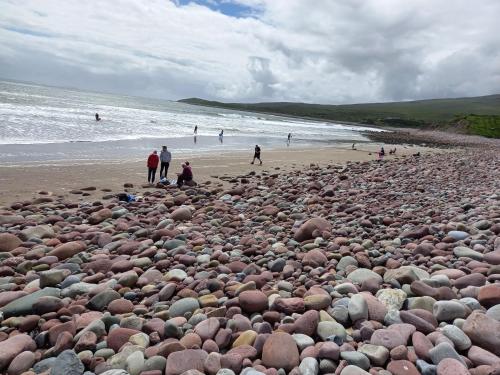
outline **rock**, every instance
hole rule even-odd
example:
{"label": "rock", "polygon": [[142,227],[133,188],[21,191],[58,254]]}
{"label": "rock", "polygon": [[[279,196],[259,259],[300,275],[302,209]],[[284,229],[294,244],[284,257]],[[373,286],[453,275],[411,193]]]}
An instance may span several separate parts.
{"label": "rock", "polygon": [[109,208],[105,208],[93,213],[89,216],[88,220],[90,224],[95,225],[100,223],[107,219],[112,218],[113,214],[113,213]]}
{"label": "rock", "polygon": [[472,362],[475,366],[486,365],[493,365],[500,362],[500,357],[499,357],[492,353],[477,346],[471,346],[468,352],[467,356]]}
{"label": "rock", "polygon": [[352,365],[347,365],[349,366],[344,367],[340,373],[340,375],[369,375],[370,373],[356,366]]}
{"label": "rock", "polygon": [[301,225],[294,235],[294,239],[299,242],[301,242],[318,237],[321,237],[323,234],[323,232],[331,232],[331,225],[326,219],[322,218],[311,218]]}
{"label": "rock", "polygon": [[388,310],[395,310],[399,311],[402,308],[403,304],[407,297],[407,294],[403,291],[399,289],[382,289],[377,292],[376,296],[378,300],[386,306]]}
{"label": "rock", "polygon": [[443,359],[448,358],[453,358],[461,362],[464,362],[459,355],[455,350],[452,345],[446,342],[442,342],[437,345],[429,351],[429,355],[432,361],[437,366]]}
{"label": "rock", "polygon": [[478,311],[474,311],[468,316],[463,325],[462,329],[467,336],[471,339],[472,343],[499,356],[500,354],[500,322],[493,319]]}
{"label": "rock", "polygon": [[397,361],[392,361],[388,363],[387,369],[391,374],[396,375],[420,375],[420,374],[416,367],[410,361],[404,360],[395,360]]}
{"label": "rock", "polygon": [[441,361],[437,367],[437,375],[469,375],[470,373],[464,365],[459,361],[455,359],[451,358],[446,358]]}
{"label": "rock", "polygon": [[480,288],[478,296],[478,300],[480,304],[486,307],[491,307],[500,304],[500,284],[490,284]]}
{"label": "rock", "polygon": [[383,346],[368,344],[363,344],[358,350],[366,356],[370,361],[372,363],[376,366],[383,366],[386,362],[389,357],[389,350]]}
{"label": "rock", "polygon": [[294,367],[299,365],[299,352],[296,344],[292,336],[284,332],[276,332],[269,336],[264,345],[262,357],[262,362],[266,367],[282,368],[289,372]]}
{"label": "rock", "polygon": [[50,372],[51,375],[82,375],[85,369],[83,364],[77,355],[73,350],[65,350],[57,356],[56,360],[55,360]]}
{"label": "rock", "polygon": [[483,258],[483,254],[464,246],[458,246],[453,249],[453,252],[455,256],[459,258],[462,257],[470,258],[472,259],[481,261]]}
{"label": "rock", "polygon": [[464,305],[458,302],[454,301],[437,301],[433,307],[433,313],[435,317],[438,321],[451,321],[457,318],[463,318],[467,315],[466,309]]}
{"label": "rock", "polygon": [[0,309],[3,314],[4,318],[15,316],[19,316],[31,314],[33,310],[33,304],[38,301],[39,298],[46,296],[59,297],[60,293],[59,289],[46,287],[48,288],[45,288],[25,296],[11,302]]}
{"label": "rock", "polygon": [[351,297],[349,302],[348,309],[349,315],[353,323],[359,320],[368,320],[368,307],[367,303],[364,298],[362,294],[356,294]]}
{"label": "rock", "polygon": [[324,254],[321,250],[317,249],[312,249],[305,254],[302,260],[303,265],[307,265],[313,267],[318,267],[326,265],[328,261],[327,257]]}
{"label": "rock", "polygon": [[198,300],[194,298],[189,297],[187,298],[183,298],[173,303],[169,310],[170,317],[181,317],[185,314],[189,312],[193,312],[200,307]]}
{"label": "rock", "polygon": [[295,328],[294,332],[297,333],[306,335],[313,336],[316,331],[319,320],[319,313],[314,310],[309,310],[296,319],[294,324]]}
{"label": "rock", "polygon": [[370,340],[370,344],[385,347],[390,350],[400,345],[406,345],[406,340],[401,334],[394,330],[390,329],[377,329],[373,334]]}
{"label": "rock", "polygon": [[34,239],[38,239],[51,238],[55,236],[54,230],[51,226],[47,225],[36,225],[38,226],[28,227],[19,233],[20,238],[24,241],[28,241]]}
{"label": "rock", "polygon": [[140,332],[134,329],[125,328],[116,328],[110,331],[107,338],[107,343],[108,347],[112,349],[117,353],[123,345],[128,342],[130,337]]}
{"label": "rock", "polygon": [[459,351],[463,351],[469,349],[472,344],[469,338],[461,329],[456,326],[452,325],[447,325],[442,328],[443,334],[452,341],[455,346]]}
{"label": "rock", "polygon": [[86,246],[84,242],[78,241],[74,241],[70,242],[64,243],[58,246],[53,250],[46,255],[52,256],[56,256],[60,261],[72,257],[77,254],[85,250]]}
{"label": "rock", "polygon": [[22,241],[16,236],[12,234],[8,233],[0,233],[0,252],[9,252],[15,249],[21,245]]}
{"label": "rock", "polygon": [[269,304],[267,296],[263,292],[256,290],[251,290],[247,291],[244,291],[240,293],[238,297],[240,306],[244,312],[251,314],[257,312],[261,312],[267,309]]}
{"label": "rock", "polygon": [[299,370],[301,375],[317,375],[319,371],[319,366],[318,362],[315,358],[309,357],[305,357],[301,362],[299,366]]}
{"label": "rock", "polygon": [[187,350],[178,351],[171,353],[167,358],[165,373],[165,375],[180,375],[189,370],[197,370],[204,373],[204,363],[209,354],[204,351],[199,349],[185,349]]}
{"label": "rock", "polygon": [[361,368],[365,370],[368,370],[370,366],[370,362],[367,356],[360,352],[354,351],[345,351],[340,353],[340,357],[344,360],[346,360],[349,365],[354,365]]}
{"label": "rock", "polygon": [[187,207],[182,207],[175,209],[171,214],[171,218],[176,221],[186,221],[191,220],[192,216],[191,210]]}
{"label": "rock", "polygon": [[392,280],[397,280],[401,284],[410,284],[414,281],[419,280],[431,278],[430,277],[429,273],[417,267],[413,266],[402,266],[396,269],[390,269],[385,272],[384,277],[384,282],[389,282]]}
{"label": "rock", "polygon": [[0,371],[6,370],[11,362],[16,356],[25,351],[35,351],[36,347],[35,343],[31,337],[25,334],[19,334],[0,342]]}
{"label": "rock", "polygon": [[214,317],[205,320],[197,324],[194,331],[197,335],[198,334],[203,341],[214,338],[220,327],[220,324],[218,319]]}
{"label": "rock", "polygon": [[347,275],[347,279],[352,282],[360,285],[367,281],[372,279],[377,281],[377,282],[381,283],[383,279],[380,275],[370,270],[362,268],[360,268],[353,271]]}
{"label": "rock", "polygon": [[111,301],[117,300],[121,298],[120,294],[114,290],[108,288],[99,293],[90,299],[87,305],[90,309],[98,311],[103,311],[108,305]]}
{"label": "rock", "polygon": [[32,367],[35,362],[36,358],[34,353],[29,351],[24,351],[16,356],[12,361],[7,371],[7,375],[16,375],[21,374],[28,370]]}
{"label": "rock", "polygon": [[342,340],[346,338],[347,334],[345,328],[340,324],[336,322],[332,321],[320,321],[317,327],[317,333],[320,338],[325,342],[329,337],[334,336],[339,336]]}

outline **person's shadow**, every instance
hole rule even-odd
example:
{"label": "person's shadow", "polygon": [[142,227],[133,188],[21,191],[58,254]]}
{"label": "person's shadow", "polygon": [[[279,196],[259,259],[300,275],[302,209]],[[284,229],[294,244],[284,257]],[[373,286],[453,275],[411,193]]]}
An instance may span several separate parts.
{"label": "person's shadow", "polygon": [[222,145],[223,142],[223,136],[219,136],[219,140]]}
{"label": "person's shadow", "polygon": [[197,137],[195,134],[194,139],[194,144],[198,143],[197,142]]}

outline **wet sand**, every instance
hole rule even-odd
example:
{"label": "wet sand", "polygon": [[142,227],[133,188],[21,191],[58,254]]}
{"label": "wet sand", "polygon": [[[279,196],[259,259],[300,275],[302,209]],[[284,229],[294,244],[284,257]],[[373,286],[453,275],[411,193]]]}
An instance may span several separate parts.
{"label": "wet sand", "polygon": [[[131,183],[134,187],[128,190],[141,196],[146,189],[141,186],[147,182],[147,170],[145,164],[146,156],[143,161],[130,160],[89,162],[73,165],[63,162],[50,164],[14,166],[0,166],[0,205],[6,205],[16,201],[26,200],[39,196],[50,195],[67,197],[75,201],[89,201],[102,198],[105,194],[123,192],[125,183]],[[285,149],[263,151],[262,156],[264,165],[250,165],[252,152],[236,152],[229,154],[209,154],[189,158],[197,181],[202,182],[207,181],[224,184],[227,179],[219,179],[225,176],[235,177],[247,174],[252,171],[261,172],[265,171],[269,172],[284,171],[309,165],[313,163],[323,166],[336,164],[341,165],[348,161],[362,161],[373,160],[377,157],[374,152],[380,148],[377,144],[357,144],[358,150],[352,150],[347,147],[336,147],[296,148],[292,146]],[[419,150],[423,152],[432,152],[430,148],[396,145],[398,151],[396,157],[413,154]],[[180,164],[186,157],[173,155],[173,160],[170,167],[168,178],[173,180],[180,169]],[[391,160],[395,156],[387,156],[385,160]],[[95,190],[81,190],[86,188],[95,188]]]}

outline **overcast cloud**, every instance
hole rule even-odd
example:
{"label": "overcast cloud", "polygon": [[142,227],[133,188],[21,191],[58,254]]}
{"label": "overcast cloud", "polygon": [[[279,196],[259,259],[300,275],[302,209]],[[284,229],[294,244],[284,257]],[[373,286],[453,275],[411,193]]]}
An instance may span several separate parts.
{"label": "overcast cloud", "polygon": [[38,82],[46,84],[161,98],[176,99],[193,96],[224,101],[295,101],[329,103],[348,103],[484,95],[500,92],[500,0],[250,0],[199,0],[195,2],[158,0],[0,0],[0,77]]}

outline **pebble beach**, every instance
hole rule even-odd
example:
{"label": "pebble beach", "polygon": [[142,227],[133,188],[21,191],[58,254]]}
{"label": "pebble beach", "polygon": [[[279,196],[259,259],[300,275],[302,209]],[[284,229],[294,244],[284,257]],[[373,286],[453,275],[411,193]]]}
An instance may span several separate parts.
{"label": "pebble beach", "polygon": [[126,203],[112,197],[77,203],[69,198],[46,195],[7,204],[0,211],[0,374],[101,375],[319,375],[414,375],[500,375],[500,156],[498,143],[461,147],[451,152],[432,152],[418,157],[406,155],[382,161],[353,161],[340,165],[312,163],[301,169],[254,171],[233,176],[223,184],[200,182],[196,187],[147,189],[141,201]]}

